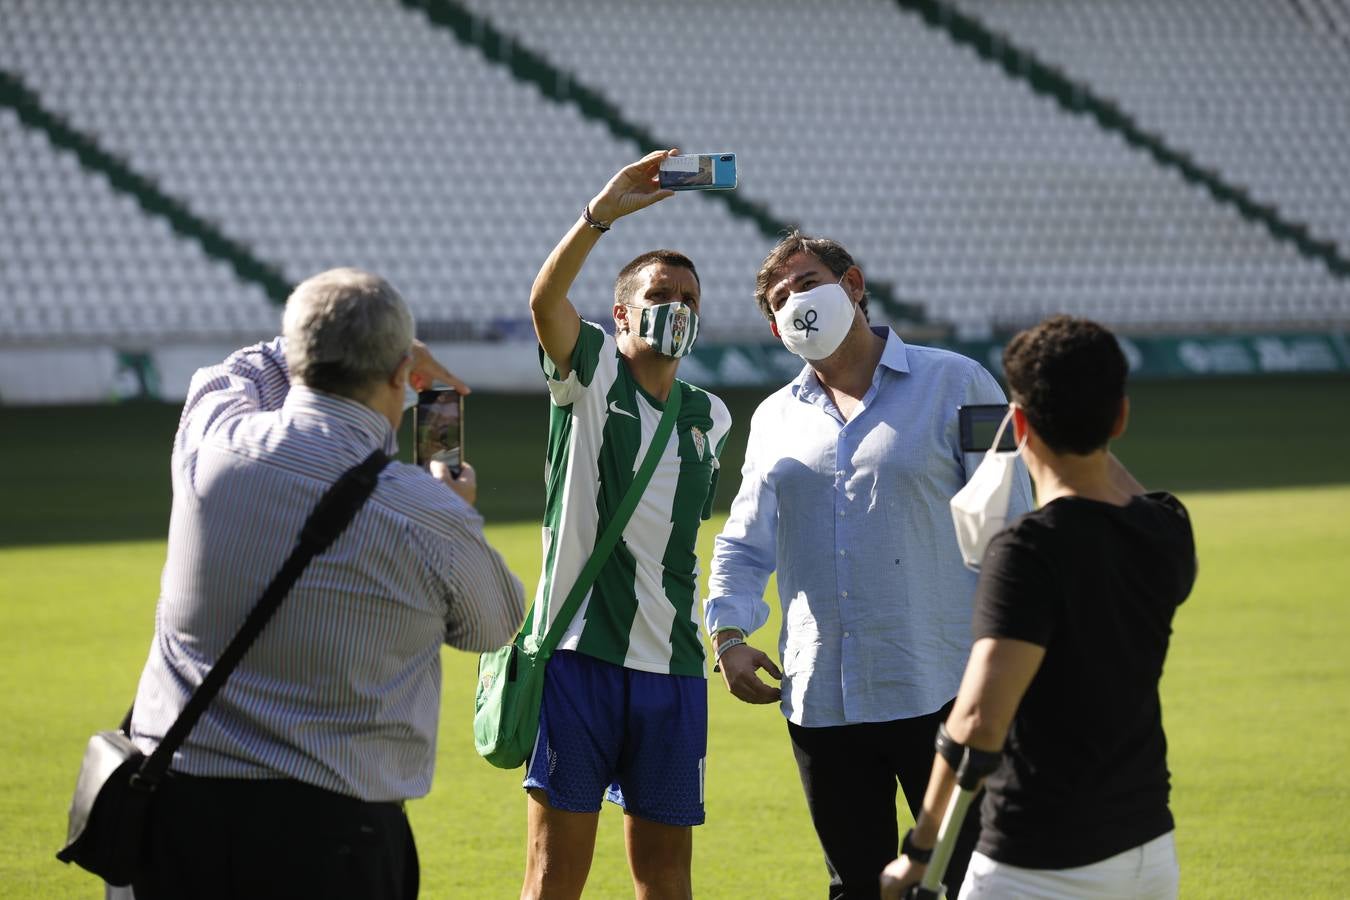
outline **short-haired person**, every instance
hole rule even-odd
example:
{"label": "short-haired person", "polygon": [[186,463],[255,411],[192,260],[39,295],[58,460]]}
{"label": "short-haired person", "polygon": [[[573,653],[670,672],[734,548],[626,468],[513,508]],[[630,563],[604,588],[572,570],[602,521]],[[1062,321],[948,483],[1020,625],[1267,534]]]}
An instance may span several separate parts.
{"label": "short-haired person", "polygon": [[[838,241],[792,234],[770,252],[757,277],[756,298],[775,335],[806,363],[798,377],[761,403],[752,420],[740,489],[715,549],[705,620],[729,691],[750,704],[780,701],[811,816],[826,858],[830,898],[875,898],[879,874],[898,850],[896,783],[916,815],[930,768],[934,736],[958,687],[967,652],[975,575],[964,567],[948,504],[970,475],[959,437],[959,406],[1007,402],[994,377],[974,360],[943,350],[905,344],[892,329],[868,325],[864,273]],[[775,569],[783,617],[779,643],[782,673],[765,653],[743,642],[769,618],[763,596],[768,577]],[[1011,502],[1014,515],[1030,507],[1030,485],[1020,467]],[[760,668],[782,681],[781,690],[757,677]],[[962,848],[967,855],[978,830],[972,827]]]}
{"label": "short-haired person", "polygon": [[[485,539],[474,507],[476,478],[468,465],[457,481],[441,466],[438,478],[417,467],[392,462],[382,471],[372,495],[332,546],[312,560],[175,755],[150,812],[147,868],[133,885],[137,898],[411,898],[418,892],[418,860],[402,801],[427,794],[432,780],[440,702],[442,645],[480,652],[508,641],[524,615],[523,588]],[[353,269],[335,269],[312,277],[295,288],[285,307],[282,337],[245,348],[193,376],[172,451],[173,507],[153,641],[135,701],[131,737],[146,755],[153,751],[296,545],[302,525],[328,487],[377,448],[392,455],[408,382],[427,387],[434,378],[464,387],[414,340],[413,320],[401,296],[384,279]]]}
{"label": "short-haired person", "polygon": [[[1129,407],[1125,391],[1127,364],[1111,332],[1092,322],[1059,315],[1017,335],[1004,351],[1004,368],[1014,404],[1010,414],[1041,505],[993,537],[984,554],[976,602],[973,650],[946,730],[956,744],[1003,754],[999,767],[985,782],[981,836],[959,895],[964,900],[984,898],[1174,898],[1178,892],[1178,872],[1168,800],[1169,780],[1158,690],[1175,610],[1191,591],[1197,567],[1191,523],[1182,504],[1168,493],[1146,493],[1109,450],[1109,442],[1124,433]],[[951,766],[939,755],[909,844],[921,855],[932,846],[955,781]],[[886,868],[884,895],[895,899],[922,876],[923,864],[906,855]]]}
{"label": "short-haired person", "polygon": [[528,821],[527,858],[522,897],[579,897],[590,869],[602,797],[623,807],[628,857],[638,898],[688,898],[691,894],[692,827],[704,821],[703,777],[707,730],[705,655],[698,627],[695,543],[700,522],[709,516],[730,415],[720,399],[676,378],[677,368],[697,336],[701,286],[692,261],[665,249],[642,254],[621,270],[614,289],[614,337],[579,317],[567,294],[591,250],[616,220],[672,195],[655,183],[663,152],[653,153],[619,171],[585,209],[545,262],[534,283],[530,306],[551,399],[544,537],[544,569],[527,626],[539,637],[546,633],[646,454],[667,401],[679,391],[680,413],[639,504],[547,666],[538,739],[526,773]]}

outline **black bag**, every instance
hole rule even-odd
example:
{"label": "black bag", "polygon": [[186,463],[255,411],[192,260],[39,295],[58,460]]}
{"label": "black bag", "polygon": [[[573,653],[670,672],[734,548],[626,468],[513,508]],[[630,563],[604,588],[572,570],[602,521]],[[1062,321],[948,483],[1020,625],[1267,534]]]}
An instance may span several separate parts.
{"label": "black bag", "polygon": [[143,844],[153,794],[166,772],[174,754],[311,559],[329,546],[345,529],[375,487],[378,475],[390,459],[378,450],[344,474],[324,494],[303,527],[297,546],[152,754],[147,759],[130,740],[130,711],[119,730],[95,733],[87,745],[70,808],[67,843],[56,855],[64,863],[75,863],[115,886],[129,886],[143,867]]}
{"label": "black bag", "polygon": [[102,731],[91,737],[86,748],[70,809],[67,844],[56,856],[63,862],[75,862],[115,886],[129,885],[136,873],[153,787],[138,777],[145,758],[124,731]]}

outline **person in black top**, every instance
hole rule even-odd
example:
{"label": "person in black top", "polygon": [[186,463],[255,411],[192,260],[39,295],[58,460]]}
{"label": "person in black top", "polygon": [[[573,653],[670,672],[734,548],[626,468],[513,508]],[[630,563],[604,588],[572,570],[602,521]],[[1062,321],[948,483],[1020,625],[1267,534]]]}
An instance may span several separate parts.
{"label": "person in black top", "polygon": [[[1112,334],[1095,323],[1059,315],[1017,335],[1005,349],[1004,368],[1013,401],[1011,418],[1041,505],[995,536],[984,553],[974,613],[974,644],[956,703],[945,726],[951,741],[1004,755],[985,785],[980,839],[958,896],[964,900],[998,897],[1176,897],[1178,884],[1166,751],[1158,690],[1175,610],[1190,592],[1196,573],[1194,540],[1187,512],[1175,496],[1146,492],[1109,450],[1109,441],[1123,434],[1130,409],[1125,390],[1127,364]],[[953,770],[939,753],[917,823],[903,844],[905,851],[882,875],[883,897],[898,898],[923,875],[925,859],[956,781]]]}

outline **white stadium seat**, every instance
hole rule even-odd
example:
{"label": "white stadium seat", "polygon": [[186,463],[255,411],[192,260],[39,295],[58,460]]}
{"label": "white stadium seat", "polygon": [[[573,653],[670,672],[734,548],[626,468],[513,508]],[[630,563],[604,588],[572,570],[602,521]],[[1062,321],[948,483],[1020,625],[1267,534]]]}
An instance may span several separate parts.
{"label": "white stadium seat", "polygon": [[[887,0],[700,0],[636,7],[622,0],[471,0],[466,5],[514,40],[613,102],[628,120],[687,150],[736,150],[742,167],[740,196],[851,247],[871,276],[923,305],[930,319],[968,331],[1024,324],[1053,311],[1072,311],[1130,328],[1201,328],[1350,322],[1350,285],[1085,117],[1073,116]],[[379,271],[401,289],[421,321],[482,332],[489,323],[524,319],[530,283],[549,249],[611,172],[643,151],[520,79],[395,0],[257,0],[247,3],[187,4],[163,0],[0,0],[0,59],[54,111],[293,282],[336,264]],[[1329,238],[1350,239],[1345,45],[1331,54],[1332,35],[1295,28],[1259,0],[1051,2],[960,0],[962,6],[1138,113],[1140,119]],[[0,116],[1,337],[17,340],[172,340],[183,330],[204,338],[270,333],[279,315],[263,293],[6,113]],[[600,244],[571,297],[586,316],[607,320],[614,274],[629,257],[658,245],[687,251],[701,267],[707,339],[762,339],[766,328],[752,300],[754,273],[773,241],[710,197],[683,195],[620,223]],[[1224,115],[1240,124],[1239,134],[1212,138]],[[7,307],[39,302],[53,310],[32,317]],[[1232,72],[1240,52],[1253,72]]]}

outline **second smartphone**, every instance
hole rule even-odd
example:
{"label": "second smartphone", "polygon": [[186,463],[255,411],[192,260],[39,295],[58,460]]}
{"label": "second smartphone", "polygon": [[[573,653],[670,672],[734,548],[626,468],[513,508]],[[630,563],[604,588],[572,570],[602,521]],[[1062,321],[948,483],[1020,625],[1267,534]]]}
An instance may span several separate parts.
{"label": "second smartphone", "polygon": [[464,429],[463,396],[452,387],[419,391],[417,404],[413,414],[413,462],[427,469],[432,460],[442,461],[458,478],[464,457]]}

